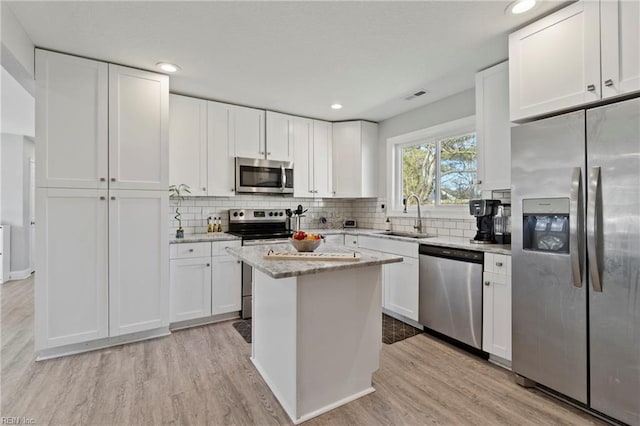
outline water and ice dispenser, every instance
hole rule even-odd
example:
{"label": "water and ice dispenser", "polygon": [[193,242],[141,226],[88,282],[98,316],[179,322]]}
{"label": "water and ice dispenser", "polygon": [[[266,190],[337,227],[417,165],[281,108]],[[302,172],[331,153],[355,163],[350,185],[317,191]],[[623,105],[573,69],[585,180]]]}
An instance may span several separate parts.
{"label": "water and ice dispenser", "polygon": [[549,198],[545,199],[523,199],[523,249],[542,252],[557,253],[569,253],[569,237],[570,233],[569,226],[569,198]]}

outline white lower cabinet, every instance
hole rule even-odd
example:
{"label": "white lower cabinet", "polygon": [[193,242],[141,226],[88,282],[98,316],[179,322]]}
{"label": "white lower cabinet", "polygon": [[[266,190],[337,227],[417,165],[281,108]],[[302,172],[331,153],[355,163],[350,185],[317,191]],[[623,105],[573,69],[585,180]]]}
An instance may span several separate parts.
{"label": "white lower cabinet", "polygon": [[211,282],[212,276],[211,261],[211,257],[197,258],[171,259],[170,264],[170,277],[171,289],[170,296],[171,300],[170,321],[175,322],[189,320],[204,317],[210,315],[211,311]]}
{"label": "white lower cabinet", "polygon": [[332,234],[330,235],[325,235],[325,239],[326,243],[342,245],[346,244],[345,243],[345,236],[342,234]]}
{"label": "white lower cabinet", "polygon": [[360,236],[355,240],[361,251],[379,252],[403,256],[403,262],[383,265],[382,302],[383,308],[415,321],[418,321],[419,284],[418,243],[369,236]]}
{"label": "white lower cabinet", "polygon": [[206,242],[173,244],[171,247],[170,278],[171,295],[170,308],[172,323],[241,311],[241,262],[226,253],[226,247],[241,245],[240,241],[221,241],[212,243]]}
{"label": "white lower cabinet", "polygon": [[212,258],[212,262],[211,301],[211,315],[215,315],[237,311],[241,310],[241,262],[233,256],[217,256]]}
{"label": "white lower cabinet", "polygon": [[404,257],[403,262],[388,264],[383,266],[385,287],[385,308],[402,315],[415,321],[418,321],[418,294],[419,290],[418,279],[419,271],[417,258]]}
{"label": "white lower cabinet", "polygon": [[35,341],[37,351],[159,328],[168,325],[168,247],[166,227],[166,214],[168,210],[168,196],[166,191],[37,188],[36,210],[36,256],[37,270],[35,293],[36,314]]}
{"label": "white lower cabinet", "polygon": [[512,344],[511,309],[511,287],[510,256],[486,253],[483,280],[483,350],[507,361],[511,361]]}

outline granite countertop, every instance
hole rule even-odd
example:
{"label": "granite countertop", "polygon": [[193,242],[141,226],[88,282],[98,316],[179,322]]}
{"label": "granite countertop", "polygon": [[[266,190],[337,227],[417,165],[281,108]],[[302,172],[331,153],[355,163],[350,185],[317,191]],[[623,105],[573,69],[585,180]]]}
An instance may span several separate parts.
{"label": "granite countertop", "polygon": [[481,244],[471,243],[469,238],[445,236],[438,236],[440,237],[435,237],[417,240],[422,244],[444,247],[465,249],[490,253],[507,255],[511,255],[511,245],[489,244]]}
{"label": "granite countertop", "polygon": [[241,240],[241,238],[231,234],[220,232],[215,233],[208,233],[186,234],[182,239],[175,238],[175,235],[171,235],[169,239],[169,244],[180,243],[209,242],[224,241]]}
{"label": "granite countertop", "polygon": [[[277,244],[257,246],[231,247],[227,248],[228,252],[262,272],[273,278],[282,278],[355,268],[372,266],[404,261],[402,256],[391,255],[383,253],[376,254],[360,253],[360,261],[311,261],[289,260],[264,259],[264,255],[270,250],[281,252],[297,252],[289,243]],[[352,253],[355,251],[340,245],[326,244],[321,244],[315,252],[336,253]]]}

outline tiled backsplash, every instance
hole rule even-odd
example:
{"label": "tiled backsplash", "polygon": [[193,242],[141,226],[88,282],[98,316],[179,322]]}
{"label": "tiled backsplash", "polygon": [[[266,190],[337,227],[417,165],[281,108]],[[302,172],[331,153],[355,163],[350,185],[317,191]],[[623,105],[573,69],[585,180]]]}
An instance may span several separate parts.
{"label": "tiled backsplash", "polygon": [[[228,209],[254,208],[295,209],[300,203],[307,211],[301,222],[302,229],[340,229],[345,219],[356,219],[358,228],[385,229],[387,216],[381,206],[385,201],[381,199],[326,199],[298,198],[266,195],[240,195],[233,197],[187,197],[181,202],[182,224],[186,234],[207,232],[207,216],[222,218],[223,231],[228,231]],[[423,218],[423,231],[434,235],[467,237],[472,238],[476,231],[475,219],[471,217],[467,219],[452,219],[446,218]],[[415,222],[415,217],[390,217],[391,230],[412,233]],[[178,201],[171,198],[168,225],[170,233],[174,233],[178,223],[174,218]],[[493,191],[490,197],[510,203],[510,191]],[[325,218],[327,223],[322,223],[321,218]]]}

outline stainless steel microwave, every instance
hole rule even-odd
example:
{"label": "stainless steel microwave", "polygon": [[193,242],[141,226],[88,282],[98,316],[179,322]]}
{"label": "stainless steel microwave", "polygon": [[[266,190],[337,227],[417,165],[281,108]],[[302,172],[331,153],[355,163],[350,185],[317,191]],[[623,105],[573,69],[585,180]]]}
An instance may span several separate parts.
{"label": "stainless steel microwave", "polygon": [[269,160],[253,159],[236,157],[236,193],[271,193],[286,194],[293,193],[293,162],[288,162]]}

